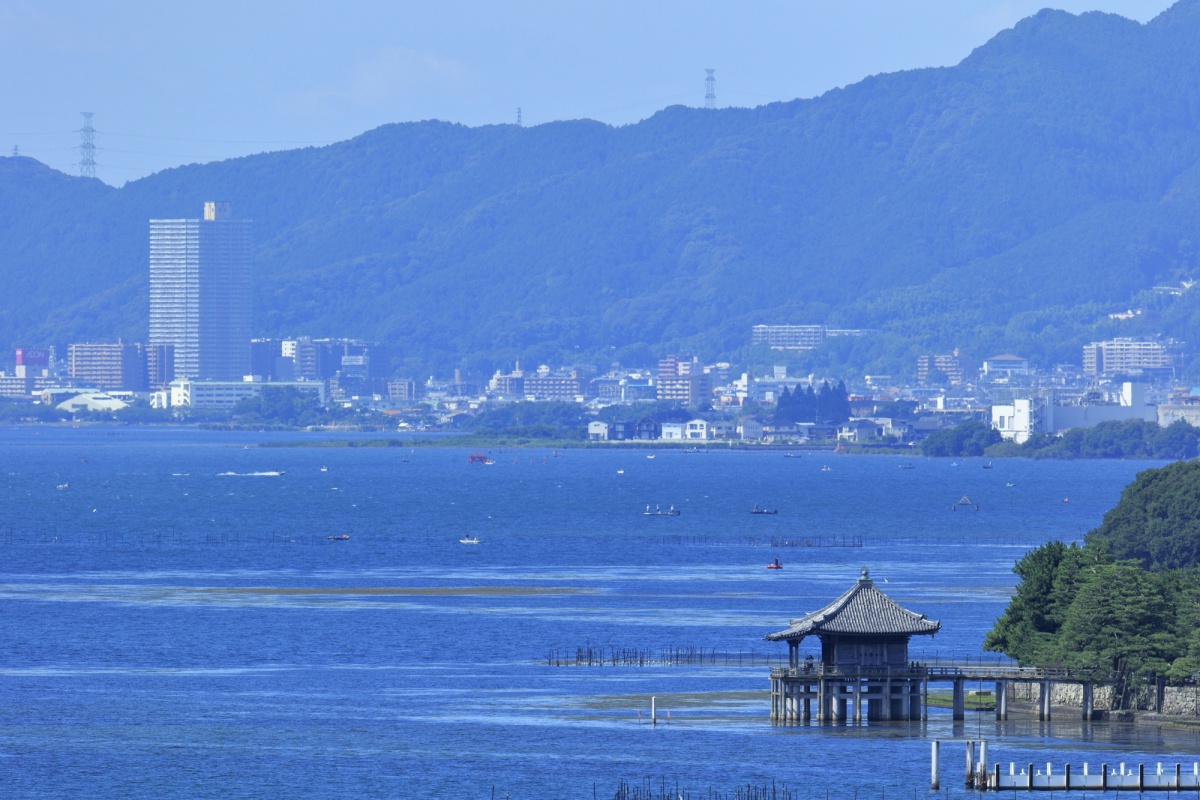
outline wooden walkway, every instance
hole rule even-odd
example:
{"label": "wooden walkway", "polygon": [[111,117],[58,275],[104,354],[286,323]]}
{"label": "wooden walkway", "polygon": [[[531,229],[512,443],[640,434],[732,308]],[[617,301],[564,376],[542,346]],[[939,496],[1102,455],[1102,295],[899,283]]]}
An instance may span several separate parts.
{"label": "wooden walkway", "polygon": [[[932,683],[951,683],[953,691],[953,720],[965,719],[965,692],[968,683],[986,683],[995,685],[996,719],[1008,719],[1008,685],[1012,683],[1039,683],[1039,720],[1049,720],[1051,716],[1051,684],[1070,683],[1082,686],[1081,718],[1091,720],[1094,710],[1094,685],[1115,685],[1115,675],[1099,680],[1061,668],[1022,667],[1016,664],[965,662],[912,662],[903,667],[855,668],[847,671],[819,663],[808,663],[793,667],[771,669],[772,695],[772,718],[782,722],[809,718],[807,696],[814,692],[806,687],[828,683],[851,686],[869,686],[892,681],[921,685],[921,717],[928,718],[928,685]],[[834,709],[832,719],[845,719],[847,715]],[[794,699],[804,701],[804,712],[795,707]],[[828,718],[821,707],[817,719]],[[913,718],[907,711],[903,716]]]}

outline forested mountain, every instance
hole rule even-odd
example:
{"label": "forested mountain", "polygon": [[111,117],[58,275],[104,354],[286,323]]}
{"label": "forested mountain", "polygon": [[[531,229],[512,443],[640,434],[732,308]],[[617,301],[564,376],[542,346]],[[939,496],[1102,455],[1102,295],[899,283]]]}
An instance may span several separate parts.
{"label": "forested mountain", "polygon": [[[668,108],[637,124],[614,128],[591,121],[472,128],[439,122],[388,125],[339,144],[171,169],[118,188],[61,174],[23,157],[0,159],[0,346],[147,335],[148,218],[198,216],[204,200],[225,199],[255,225],[257,335],[356,335],[392,342],[413,368],[445,370],[576,357],[644,363],[675,347],[750,361],[775,358],[747,349],[751,324],[814,323],[873,330],[868,337],[836,340],[804,358],[808,365],[854,375],[862,371],[911,372],[916,353],[960,348],[979,357],[1010,350],[1042,363],[1079,360],[1079,345],[1092,337],[1163,332],[1200,346],[1200,292],[1173,296],[1148,290],[1200,274],[1200,0],[1184,0],[1145,25],[1109,14],[1044,11],[995,36],[957,66],[876,76],[819,97],[749,109]],[[1137,320],[1109,321],[1106,314],[1132,306],[1146,309]]]}

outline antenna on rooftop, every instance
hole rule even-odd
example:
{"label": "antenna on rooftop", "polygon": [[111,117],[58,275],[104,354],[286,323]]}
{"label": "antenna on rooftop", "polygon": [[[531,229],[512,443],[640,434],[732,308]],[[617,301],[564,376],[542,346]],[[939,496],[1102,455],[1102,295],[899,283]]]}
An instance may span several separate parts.
{"label": "antenna on rooftop", "polygon": [[716,97],[715,92],[715,69],[706,69],[707,76],[705,82],[706,86],[705,101],[705,108],[714,110]]}
{"label": "antenna on rooftop", "polygon": [[517,107],[517,113],[516,124],[518,127],[522,127],[522,111],[521,107]]}
{"label": "antenna on rooftop", "polygon": [[95,130],[92,124],[93,112],[81,112],[84,119],[84,126],[78,131],[82,137],[79,145],[80,157],[79,168],[81,177],[96,178],[95,147],[94,140]]}

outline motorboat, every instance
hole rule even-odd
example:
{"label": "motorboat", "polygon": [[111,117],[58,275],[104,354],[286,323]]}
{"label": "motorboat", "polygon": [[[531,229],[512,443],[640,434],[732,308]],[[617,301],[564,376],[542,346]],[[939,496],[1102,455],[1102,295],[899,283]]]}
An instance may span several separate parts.
{"label": "motorboat", "polygon": [[766,568],[772,570],[780,570],[784,567],[777,557],[772,562],[767,565]]}
{"label": "motorboat", "polygon": [[777,515],[778,513],[777,509],[769,509],[761,508],[755,503],[750,512],[751,514],[758,515]]}
{"label": "motorboat", "polygon": [[328,540],[333,541],[343,541],[351,539],[348,534],[344,533],[340,535],[331,535],[327,537]]}
{"label": "motorboat", "polygon": [[472,545],[477,545],[481,542],[479,538],[476,534],[476,536],[465,536],[459,540],[459,544]]}

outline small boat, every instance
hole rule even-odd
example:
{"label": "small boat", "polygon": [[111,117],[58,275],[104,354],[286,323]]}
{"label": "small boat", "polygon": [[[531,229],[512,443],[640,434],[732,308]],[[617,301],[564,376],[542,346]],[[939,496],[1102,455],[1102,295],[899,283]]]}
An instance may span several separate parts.
{"label": "small boat", "polygon": [[660,506],[656,505],[652,511],[648,503],[643,513],[644,516],[678,516],[682,513],[672,505],[665,511],[662,510]]}
{"label": "small boat", "polygon": [[64,490],[69,489],[69,483],[64,483],[56,486],[57,491],[58,490]]}
{"label": "small boat", "polygon": [[329,471],[327,466],[321,466],[319,471],[324,473]]}
{"label": "small boat", "polygon": [[991,461],[990,461],[983,465],[983,469],[993,469],[993,465]]}
{"label": "small boat", "polygon": [[821,470],[823,472],[827,472],[832,471],[832,468],[828,465],[822,465]]}
{"label": "small boat", "polygon": [[960,465],[956,462],[953,462],[949,465],[952,467],[957,467]]}
{"label": "small boat", "polygon": [[772,570],[779,570],[783,568],[782,564],[777,557],[772,562],[767,565],[766,568]]}
{"label": "small boat", "polygon": [[620,475],[624,475],[625,473],[624,469],[618,469],[616,474]]}
{"label": "small boat", "polygon": [[481,542],[479,538],[476,534],[476,536],[465,536],[458,540],[460,544],[471,545],[477,545]]}
{"label": "small boat", "polygon": [[783,455],[786,458],[791,458],[796,459],[801,458],[804,456],[801,454],[787,453]]}
{"label": "small boat", "polygon": [[648,454],[645,458],[652,460],[656,458],[656,454]]}
{"label": "small boat", "polygon": [[667,516],[678,516],[681,514],[681,510],[676,509],[672,504],[667,511],[662,513]]}
{"label": "small boat", "polygon": [[340,535],[331,535],[327,537],[328,540],[333,541],[343,541],[351,539],[347,534],[344,533]]}
{"label": "small boat", "polygon": [[915,468],[913,464],[908,463],[903,464],[899,465],[898,469],[910,470]]}
{"label": "small boat", "polygon": [[769,509],[761,508],[755,503],[750,512],[751,514],[758,515],[777,515],[778,513],[777,509]]}

